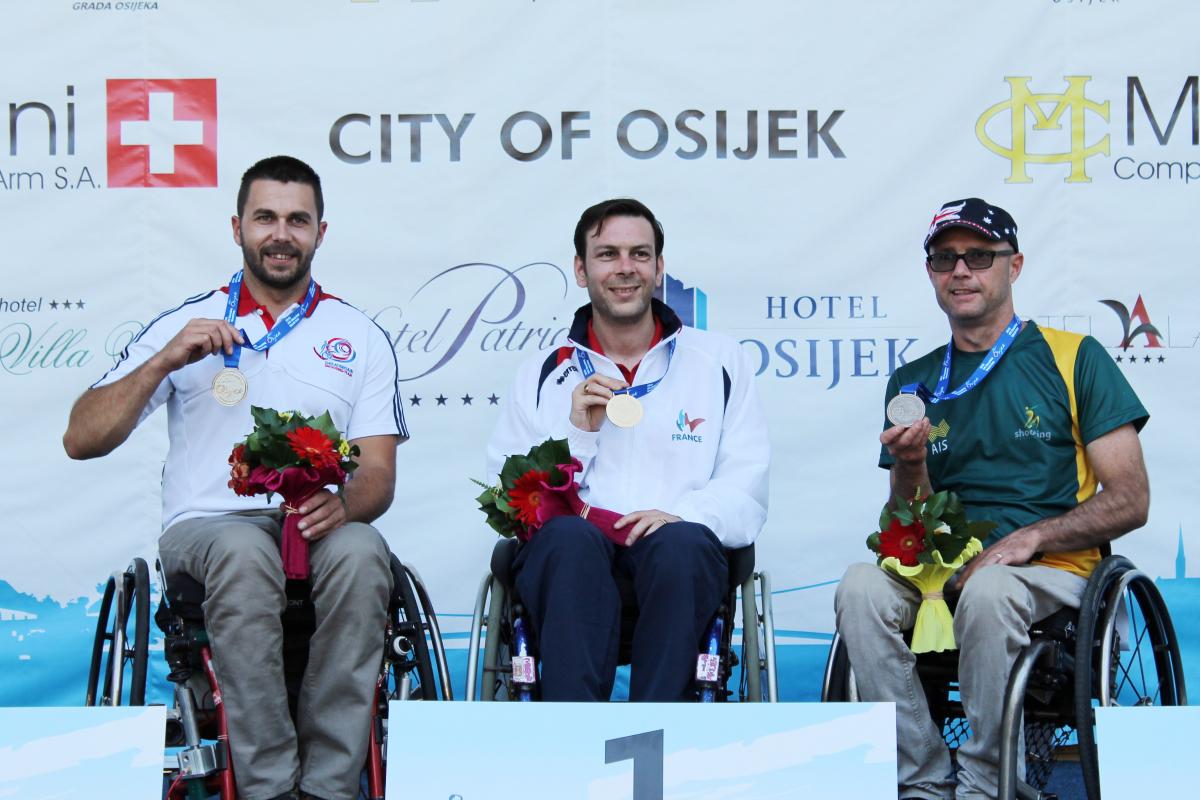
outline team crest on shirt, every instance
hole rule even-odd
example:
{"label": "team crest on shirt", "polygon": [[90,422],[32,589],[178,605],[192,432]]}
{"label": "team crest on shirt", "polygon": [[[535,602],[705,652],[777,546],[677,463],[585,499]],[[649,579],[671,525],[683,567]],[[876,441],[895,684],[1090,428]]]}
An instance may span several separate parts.
{"label": "team crest on shirt", "polygon": [[1053,434],[1049,431],[1040,430],[1041,420],[1038,410],[1038,404],[1024,405],[1020,427],[1014,431],[1013,438],[1018,440],[1025,439],[1036,439],[1050,442]]}
{"label": "team crest on shirt", "polygon": [[325,367],[339,371],[348,376],[353,376],[353,369],[348,365],[356,359],[357,354],[352,345],[346,338],[334,337],[329,339],[321,345],[313,348],[314,352],[324,363]]}
{"label": "team crest on shirt", "polygon": [[703,443],[703,435],[695,433],[698,427],[707,420],[702,417],[693,418],[681,409],[676,422],[676,426],[679,432],[671,434],[672,441],[683,441],[697,443]]}
{"label": "team crest on shirt", "polygon": [[950,426],[947,420],[943,419],[936,425],[932,426],[928,435],[931,454],[945,453],[949,448],[949,444],[948,435],[950,430]]}

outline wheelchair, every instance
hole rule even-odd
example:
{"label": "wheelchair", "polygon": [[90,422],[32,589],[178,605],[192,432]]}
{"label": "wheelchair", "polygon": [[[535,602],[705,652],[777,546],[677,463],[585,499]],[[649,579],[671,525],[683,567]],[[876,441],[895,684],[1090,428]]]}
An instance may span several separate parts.
{"label": "wheelchair", "polygon": [[[1030,643],[1019,653],[1007,683],[1001,727],[999,800],[1053,800],[1055,795],[1045,790],[1057,762],[1077,759],[1088,799],[1100,799],[1099,772],[1094,724],[1096,706],[1170,706],[1187,704],[1184,676],[1177,637],[1164,602],[1153,580],[1122,556],[1106,555],[1089,578],[1079,609],[1063,609],[1031,626]],[[939,723],[951,752],[971,735],[957,691],[957,651],[919,654],[917,668],[935,723]],[[824,671],[822,701],[858,701],[854,672],[839,633],[835,635]],[[1018,780],[1018,762],[1023,757],[1026,779]],[[1021,730],[1025,735],[1025,753],[1017,753]]]}
{"label": "wheelchair", "polygon": [[[777,702],[778,696],[770,583],[768,573],[754,570],[754,545],[726,551],[730,569],[730,591],[712,620],[698,654],[695,687],[698,702],[724,702],[734,693],[726,687],[736,665],[743,665],[737,698],[744,702]],[[493,549],[489,573],[482,578],[475,603],[469,642],[465,700],[511,700],[526,701],[539,699],[536,645],[522,603],[515,591],[515,577],[512,567],[520,543],[515,539],[500,539]],[[618,664],[630,664],[633,632],[637,617],[636,599],[631,581],[617,580],[622,606]],[[740,588],[743,624],[741,657],[736,654],[732,638]]]}
{"label": "wheelchair", "polygon": [[[205,587],[187,575],[172,576],[169,583],[156,563],[163,596],[153,618],[164,635],[163,651],[170,669],[168,680],[173,684],[174,706],[168,710],[165,745],[177,749],[176,764],[169,753],[163,775],[169,783],[164,798],[198,800],[215,795],[224,800],[236,800],[235,782],[228,755],[228,732],[202,611]],[[453,700],[449,671],[438,623],[425,586],[415,571],[391,555],[393,586],[385,627],[381,634],[381,666],[375,689],[375,706],[366,765],[364,795],[370,800],[383,800],[389,700]],[[92,649],[85,705],[144,705],[149,644],[150,584],[147,562],[137,557],[126,570],[112,573],[103,592]],[[293,718],[308,657],[308,642],[316,626],[309,581],[286,582],[287,605],[283,614],[285,682]]]}

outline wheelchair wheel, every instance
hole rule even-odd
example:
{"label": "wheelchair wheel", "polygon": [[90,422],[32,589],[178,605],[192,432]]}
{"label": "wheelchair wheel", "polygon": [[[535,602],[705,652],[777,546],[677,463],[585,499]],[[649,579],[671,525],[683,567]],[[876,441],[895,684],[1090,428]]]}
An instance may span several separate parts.
{"label": "wheelchair wheel", "polygon": [[1082,599],[1076,644],[1075,707],[1080,763],[1089,800],[1100,798],[1097,754],[1094,731],[1094,706],[1163,706],[1186,705],[1186,693],[1178,641],[1164,602],[1152,580],[1122,556],[1109,556],[1102,561],[1090,579]]}
{"label": "wheelchair wheel", "polygon": [[[419,576],[406,563],[397,570],[392,570],[392,576],[398,579],[396,589],[401,601],[395,610],[396,616],[395,624],[398,632],[407,633],[406,637],[413,649],[412,656],[415,660],[416,684],[408,699],[421,700],[437,700],[439,691],[443,699],[453,699],[442,641],[442,635],[432,605]],[[393,676],[398,685],[400,667],[395,667]],[[441,680],[434,683],[434,671]]]}
{"label": "wheelchair wheel", "polygon": [[757,604],[756,603],[753,576],[741,588],[742,626],[742,643],[741,678],[739,690],[739,699],[744,702],[762,702],[765,698],[762,676]]}
{"label": "wheelchair wheel", "polygon": [[742,670],[739,691],[739,699],[744,702],[778,702],[775,664],[774,633],[769,578],[765,572],[755,572],[741,585],[742,625]]}
{"label": "wheelchair wheel", "polygon": [[853,673],[844,642],[839,633],[835,633],[831,645],[824,672],[821,693],[821,702],[855,702],[859,700],[854,681]]}
{"label": "wheelchair wheel", "polygon": [[486,605],[486,631],[483,650],[482,675],[480,679],[479,699],[485,701],[505,701],[515,699],[511,670],[512,642],[511,616],[508,593],[501,582],[489,575],[484,581],[491,581],[485,592],[489,599]]}
{"label": "wheelchair wheel", "polygon": [[[150,587],[148,566],[142,558],[136,558],[124,572],[114,572],[108,579],[102,599],[93,643],[85,703],[89,706],[144,705],[145,699],[146,675],[149,643]],[[133,622],[132,636],[129,627],[131,618]],[[101,684],[101,662],[104,666]]]}

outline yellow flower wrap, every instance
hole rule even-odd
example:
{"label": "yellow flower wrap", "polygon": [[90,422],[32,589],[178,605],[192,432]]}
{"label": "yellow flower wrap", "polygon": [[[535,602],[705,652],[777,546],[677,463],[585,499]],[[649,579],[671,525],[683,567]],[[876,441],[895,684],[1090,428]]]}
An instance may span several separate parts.
{"label": "yellow flower wrap", "polygon": [[880,563],[880,567],[909,581],[921,592],[922,601],[918,609],[912,636],[911,649],[914,653],[939,652],[957,649],[953,631],[952,615],[942,595],[943,588],[951,576],[968,561],[982,550],[982,543],[976,538],[971,538],[957,558],[950,562],[943,561],[941,553],[934,549],[931,554],[936,563],[911,566],[902,565],[896,557],[887,557]]}

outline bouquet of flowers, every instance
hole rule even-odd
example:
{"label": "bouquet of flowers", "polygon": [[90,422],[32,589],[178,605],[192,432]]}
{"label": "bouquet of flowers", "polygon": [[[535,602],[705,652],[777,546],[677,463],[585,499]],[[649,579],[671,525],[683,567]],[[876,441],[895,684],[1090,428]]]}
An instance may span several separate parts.
{"label": "bouquet of flowers", "polygon": [[952,492],[940,491],[922,499],[919,491],[911,501],[885,505],[879,520],[879,531],[868,536],[866,544],[877,556],[879,566],[908,580],[918,588],[922,597],[912,636],[911,649],[916,653],[956,649],[951,613],[943,597],[943,588],[951,575],[982,550],[981,542],[997,524],[989,521],[968,521],[960,499]]}
{"label": "bouquet of flowers", "polygon": [[615,512],[593,507],[581,500],[575,474],[582,469],[581,463],[571,456],[566,439],[550,439],[532,448],[526,455],[511,455],[506,458],[495,486],[471,479],[485,490],[476,498],[487,519],[487,524],[502,536],[527,541],[551,518],[567,515],[579,515],[596,525],[605,536],[615,543],[624,546],[628,532],[615,529],[614,524],[623,516]]}
{"label": "bouquet of flowers", "polygon": [[348,477],[358,465],[353,459],[359,455],[359,448],[349,443],[337,429],[327,411],[316,417],[309,417],[297,411],[280,411],[251,406],[254,430],[243,441],[236,444],[228,460],[231,467],[231,478],[227,484],[240,496],[252,496],[265,493],[269,502],[275,492],[283,497],[284,518],[281,551],[285,574],[288,579],[306,579],[309,573],[308,542],[299,534],[297,510],[308,498],[325,486],[336,485],[340,494]]}

